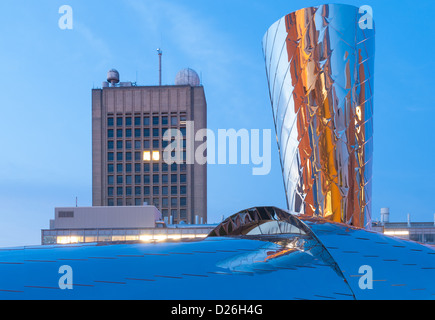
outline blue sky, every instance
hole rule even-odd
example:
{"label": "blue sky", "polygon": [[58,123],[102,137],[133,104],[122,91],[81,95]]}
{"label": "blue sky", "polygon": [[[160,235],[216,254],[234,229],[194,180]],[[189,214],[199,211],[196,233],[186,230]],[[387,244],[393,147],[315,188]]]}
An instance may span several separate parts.
{"label": "blue sky", "polygon": [[[284,15],[301,8],[325,3],[320,1],[206,1],[73,0],[1,1],[0,6],[0,149],[0,246],[40,244],[40,229],[48,227],[49,219],[54,218],[54,206],[74,206],[76,195],[80,206],[91,206],[91,88],[100,86],[110,68],[116,68],[120,73],[121,81],[137,81],[141,86],[158,84],[158,68],[157,47],[163,48],[163,84],[172,84],[178,70],[189,66],[201,74],[208,103],[208,126],[212,129],[273,129],[273,125],[261,46],[262,37],[269,26]],[[433,77],[434,67],[431,58],[435,49],[432,39],[435,32],[432,15],[435,5],[434,1],[340,1],[358,6],[366,4],[372,6],[376,27],[374,167],[373,174],[373,205],[374,219],[378,219],[380,207],[390,207],[390,220],[403,221],[410,212],[412,221],[432,221],[435,212],[434,127]],[[273,205],[285,208],[286,204],[276,143],[272,140],[272,169],[267,176],[253,176],[251,165],[208,165],[208,222],[216,222],[225,216],[254,205]],[[73,30],[62,30],[58,27],[59,7],[66,4],[73,8]]]}

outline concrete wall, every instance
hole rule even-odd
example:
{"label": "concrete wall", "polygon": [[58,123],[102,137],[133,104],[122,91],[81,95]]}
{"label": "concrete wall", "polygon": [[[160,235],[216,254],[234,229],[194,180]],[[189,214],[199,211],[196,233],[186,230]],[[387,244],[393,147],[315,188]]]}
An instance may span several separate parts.
{"label": "concrete wall", "polygon": [[[154,228],[156,220],[161,219],[161,213],[153,206],[131,206],[127,207],[123,206],[115,207],[108,207],[101,206],[97,207],[61,207],[55,208],[55,219],[53,225],[54,229],[68,229],[91,228]],[[66,217],[59,217],[59,215],[68,216]]]}

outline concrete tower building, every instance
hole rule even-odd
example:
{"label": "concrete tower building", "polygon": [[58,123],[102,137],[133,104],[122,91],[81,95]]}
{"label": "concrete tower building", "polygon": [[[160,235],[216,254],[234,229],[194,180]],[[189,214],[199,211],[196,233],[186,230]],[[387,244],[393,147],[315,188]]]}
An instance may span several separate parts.
{"label": "concrete tower building", "polygon": [[[93,202],[93,206],[130,206],[148,204],[155,205],[169,222],[176,223],[184,222],[188,223],[207,222],[207,173],[206,164],[168,163],[163,159],[163,150],[172,142],[163,140],[164,132],[169,129],[179,129],[183,136],[183,155],[185,160],[186,148],[186,122],[194,121],[194,135],[198,129],[206,128],[206,100],[203,87],[196,72],[191,69],[183,69],[177,74],[175,85],[145,86],[137,86],[129,82],[119,82],[119,73],[113,69],[108,72],[107,82],[103,82],[102,89],[92,89]],[[202,141],[193,143],[194,148],[203,143]]]}

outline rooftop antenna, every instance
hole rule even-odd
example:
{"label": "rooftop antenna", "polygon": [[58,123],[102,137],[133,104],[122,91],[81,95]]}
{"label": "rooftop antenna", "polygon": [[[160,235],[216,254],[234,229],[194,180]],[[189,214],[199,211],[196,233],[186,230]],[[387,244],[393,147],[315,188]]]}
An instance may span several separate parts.
{"label": "rooftop antenna", "polygon": [[162,57],[162,51],[159,47],[157,50],[159,58],[159,86],[163,85],[162,84],[162,65],[161,61]]}

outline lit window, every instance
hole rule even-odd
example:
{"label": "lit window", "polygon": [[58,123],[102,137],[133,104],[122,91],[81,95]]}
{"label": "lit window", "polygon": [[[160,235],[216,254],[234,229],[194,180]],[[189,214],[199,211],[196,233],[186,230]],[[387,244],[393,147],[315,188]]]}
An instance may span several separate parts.
{"label": "lit window", "polygon": [[143,154],[143,160],[146,161],[150,161],[151,159],[151,152],[149,151],[144,151]]}
{"label": "lit window", "polygon": [[152,154],[152,160],[155,161],[159,161],[160,159],[160,155],[159,151],[153,151]]}

